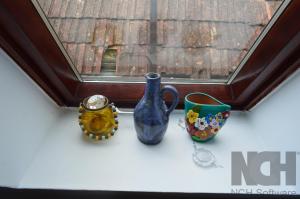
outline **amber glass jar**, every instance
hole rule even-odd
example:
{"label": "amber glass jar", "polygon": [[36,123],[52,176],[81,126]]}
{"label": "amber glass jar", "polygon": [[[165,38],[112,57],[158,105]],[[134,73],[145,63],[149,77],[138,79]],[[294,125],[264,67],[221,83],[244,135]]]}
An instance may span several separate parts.
{"label": "amber glass jar", "polygon": [[112,104],[109,104],[108,100],[105,96],[99,95],[93,95],[95,96],[88,97],[84,99],[79,108],[79,125],[81,126],[82,130],[87,137],[94,140],[98,140],[107,139],[114,135],[114,134],[118,128],[118,124],[116,107]]}

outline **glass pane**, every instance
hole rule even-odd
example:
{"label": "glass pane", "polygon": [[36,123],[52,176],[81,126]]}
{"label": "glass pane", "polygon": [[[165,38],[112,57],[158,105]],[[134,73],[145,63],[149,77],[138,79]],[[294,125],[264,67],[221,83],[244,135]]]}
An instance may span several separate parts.
{"label": "glass pane", "polygon": [[132,81],[141,78],[146,72],[158,72],[167,80],[179,81],[216,82],[225,82],[229,79],[282,2],[284,0],[38,0],[38,4],[50,23],[74,66],[84,79],[101,80],[119,80]]}

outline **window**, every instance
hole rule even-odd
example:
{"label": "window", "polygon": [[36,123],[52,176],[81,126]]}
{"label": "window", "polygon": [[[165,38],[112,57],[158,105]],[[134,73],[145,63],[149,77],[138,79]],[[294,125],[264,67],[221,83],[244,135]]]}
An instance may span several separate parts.
{"label": "window", "polygon": [[[90,0],[38,0],[36,6],[49,21],[65,51],[69,56],[73,65],[84,80],[100,80],[107,76],[112,80],[117,80],[133,81],[147,72],[157,72],[161,74],[165,81],[182,82],[227,82],[264,28],[284,0],[269,1],[265,0],[232,0],[228,1],[220,0]],[[108,74],[100,70],[104,53],[111,45],[115,47],[117,54],[116,70]]]}
{"label": "window", "polygon": [[7,0],[2,0],[0,8],[0,21],[1,25],[0,44],[19,64],[58,104],[66,106],[77,106],[79,101],[86,96],[99,93],[107,96],[119,106],[133,107],[143,93],[142,74],[150,71],[161,72],[164,82],[173,83],[180,92],[181,101],[187,93],[198,91],[206,92],[231,105],[236,109],[243,110],[251,108],[255,104],[298,67],[299,35],[299,25],[295,19],[299,18],[300,1],[256,0],[231,1],[213,0],[78,0],[74,1],[62,0],[43,0],[14,2]]}
{"label": "window", "polygon": [[[115,74],[116,70],[116,66],[117,50],[115,49],[109,48],[105,50],[102,57],[102,61],[100,66],[100,70],[99,70],[101,74],[111,75]],[[123,58],[120,58],[121,61]],[[97,65],[95,68],[97,69]],[[125,60],[126,58],[126,57],[124,58]],[[124,56],[126,55],[121,55]]]}

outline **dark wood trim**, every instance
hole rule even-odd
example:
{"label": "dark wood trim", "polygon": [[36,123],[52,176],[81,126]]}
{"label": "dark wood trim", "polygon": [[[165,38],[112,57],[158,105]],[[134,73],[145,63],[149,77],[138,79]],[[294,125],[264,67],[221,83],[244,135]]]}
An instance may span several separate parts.
{"label": "dark wood trim", "polygon": [[74,95],[78,82],[78,81],[73,71],[55,41],[48,29],[39,15],[31,1],[22,1],[0,0],[0,45],[14,60],[38,85],[56,101],[58,105],[66,106],[70,103],[74,101]]}
{"label": "dark wood trim", "polygon": [[291,1],[291,2],[272,27],[268,33],[260,43],[254,52],[241,70],[232,82],[231,86],[236,103],[242,108],[247,110],[251,108],[275,88],[290,75],[299,68],[300,48],[300,21],[295,19],[300,19],[300,1]]}
{"label": "dark wood trim", "polygon": [[[39,15],[31,1],[22,1],[0,0],[0,46],[15,60],[17,64],[61,106],[78,106],[80,101],[85,97],[93,94],[100,93],[106,96],[119,107],[134,107],[143,94],[144,84],[89,83],[79,81],[55,41],[47,27]],[[235,110],[247,110],[252,107],[270,92],[299,67],[300,39],[299,33],[300,27],[299,21],[300,17],[300,1],[291,1],[287,8],[275,23],[271,29],[230,85],[210,84],[178,84],[174,85],[178,90],[180,94],[180,103],[178,108],[183,108],[183,99],[186,94],[192,92],[205,92],[228,104],[232,105]],[[166,96],[167,101],[171,98]]]}
{"label": "dark wood trim", "polygon": [[[87,83],[81,83],[78,89],[77,93],[76,98],[78,102],[83,99],[87,96],[99,93],[100,92],[107,97],[119,107],[135,107],[139,100],[143,96],[144,90],[144,84],[138,83],[129,83],[131,84],[121,83],[116,84],[108,83],[91,83],[85,82]],[[180,102],[178,108],[183,108],[183,103],[185,95],[192,92],[199,92],[199,91],[207,93],[213,96],[215,96],[219,99],[225,103],[229,103],[235,107],[235,105],[231,93],[230,87],[226,85],[204,84],[199,85],[197,84],[186,85],[184,84],[172,84],[178,89],[179,93]],[[171,101],[171,96],[166,95],[165,98],[167,103]]]}
{"label": "dark wood trim", "polygon": [[299,195],[290,195],[268,194],[235,194],[213,193],[185,193],[163,192],[139,192],[117,191],[100,191],[78,190],[74,190],[36,189],[17,189],[0,187],[0,193],[2,197],[7,196],[6,198],[23,198],[54,199],[69,199],[67,198],[76,199],[86,198],[89,199],[100,199],[98,198],[105,199],[133,198],[146,199],[170,199],[168,198],[177,199],[197,199],[201,198],[210,199],[246,199],[250,198],[271,199],[281,198],[279,199],[292,198],[299,198]]}

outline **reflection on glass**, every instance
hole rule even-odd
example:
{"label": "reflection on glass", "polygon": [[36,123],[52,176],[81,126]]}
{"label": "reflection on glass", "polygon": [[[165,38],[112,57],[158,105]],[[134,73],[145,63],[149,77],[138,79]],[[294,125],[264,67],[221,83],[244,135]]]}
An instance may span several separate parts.
{"label": "reflection on glass", "polygon": [[158,72],[164,77],[203,80],[207,81],[222,80],[226,81],[234,71],[282,2],[281,0],[38,0],[40,6],[53,27],[79,73],[84,75],[105,76],[141,76],[147,72]]}

